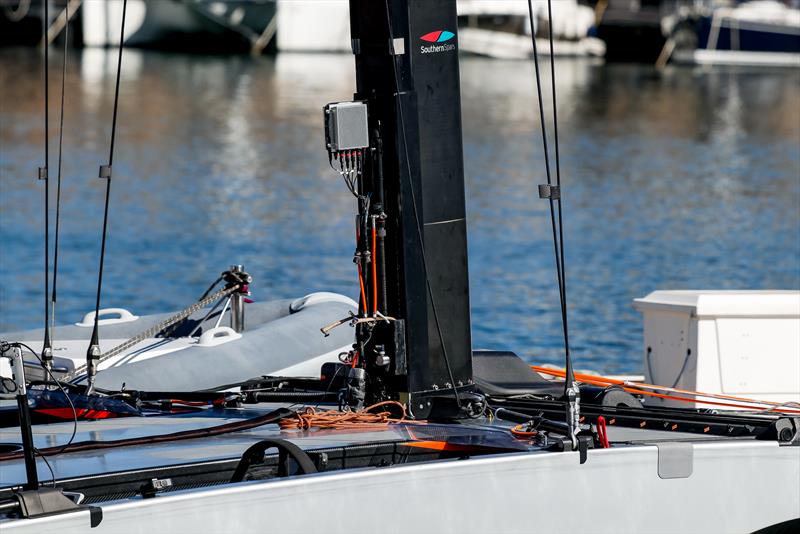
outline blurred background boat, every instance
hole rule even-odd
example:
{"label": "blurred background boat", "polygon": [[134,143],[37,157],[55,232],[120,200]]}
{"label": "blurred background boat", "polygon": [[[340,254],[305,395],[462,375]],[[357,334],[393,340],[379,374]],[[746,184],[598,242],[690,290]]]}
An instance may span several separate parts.
{"label": "blurred background boat", "polygon": [[661,28],[662,17],[667,13],[672,11],[674,2],[662,0],[597,0],[594,2],[596,19],[595,23],[597,35],[606,45],[605,59],[611,61],[629,61],[651,63],[655,62],[666,41]]}
{"label": "blurred background boat", "polygon": [[[549,51],[548,39],[552,28],[555,55],[603,57],[608,61],[640,62],[664,66],[669,61],[694,64],[800,65],[800,0],[563,0],[553,3],[553,24],[549,27],[545,0],[533,0],[534,13],[533,28],[528,17],[528,0],[459,0],[459,50],[469,54],[506,59],[530,57],[530,32],[540,40],[540,49]],[[350,52],[348,1],[340,0],[129,0],[124,45],[134,47],[198,53],[250,53],[255,55],[278,52]],[[49,0],[50,20],[43,24],[43,0],[0,0],[0,45],[35,45],[42,42],[44,27],[51,42],[59,39],[68,23],[72,44],[77,47],[116,47],[121,36],[113,28],[119,28],[123,0],[84,1],[80,0]]]}
{"label": "blurred background boat", "polygon": [[[348,1],[342,0],[129,0],[124,44],[128,46],[205,53],[268,52],[281,51],[304,52],[350,52]],[[460,48],[468,53],[499,58],[529,58],[531,25],[528,16],[527,0],[459,0]],[[49,0],[51,20],[47,22],[49,40],[55,41],[69,22],[75,46],[100,47],[117,46],[120,36],[111,29],[119,27],[123,0],[90,1],[72,0]],[[603,56],[606,47],[596,34],[595,0],[560,0],[553,5],[554,53],[563,56]],[[1,45],[32,45],[42,42],[42,0],[0,0]],[[533,30],[540,39],[547,39],[549,31],[545,0],[534,0],[535,17]],[[68,22],[64,11],[68,3],[70,15]]]}
{"label": "blurred background boat", "polygon": [[[250,51],[257,54],[263,52],[270,43],[277,29],[276,4],[275,0],[172,0],[160,1],[128,0],[128,21],[125,38],[125,45],[140,47],[155,47],[174,50],[189,50],[197,52],[239,52]],[[116,46],[119,41],[118,29],[122,10],[122,0],[110,0],[103,2],[85,2],[82,10],[83,46]]]}
{"label": "blurred background boat", "polygon": [[[461,25],[459,32],[460,51],[476,55],[506,59],[528,59],[531,55],[531,31],[536,35],[540,53],[549,54],[549,34],[547,6],[546,0],[534,0],[533,5],[535,15],[532,30],[526,1],[502,2],[487,0],[461,0],[458,6]],[[606,50],[604,42],[591,35],[595,22],[594,9],[575,0],[563,0],[553,3],[552,21],[554,42],[553,53],[557,56],[591,56],[602,57]]]}
{"label": "blurred background boat", "polygon": [[[201,53],[233,53],[250,52],[259,54],[269,49],[277,28],[277,2],[272,0],[129,0],[124,40],[126,46]],[[78,0],[49,0],[51,20],[47,21],[47,38],[52,42],[60,35],[66,24],[70,23],[75,46],[99,47],[118,46],[121,37],[116,29],[120,27],[123,0],[86,1]],[[43,37],[42,17],[44,11],[40,0],[0,0],[2,7],[0,43],[7,45],[29,45],[41,42]]]}
{"label": "blurred background boat", "polygon": [[40,2],[36,3],[32,0],[0,0],[0,46],[19,45],[35,45],[41,37],[41,28],[42,6]]}
{"label": "blurred background boat", "polygon": [[755,0],[741,3],[735,6],[722,5],[718,2],[705,2],[682,8],[664,20],[665,32],[670,38],[666,45],[665,54],[670,53],[674,62],[707,65],[721,64],[732,65],[800,67],[800,1],[791,3],[774,0]]}

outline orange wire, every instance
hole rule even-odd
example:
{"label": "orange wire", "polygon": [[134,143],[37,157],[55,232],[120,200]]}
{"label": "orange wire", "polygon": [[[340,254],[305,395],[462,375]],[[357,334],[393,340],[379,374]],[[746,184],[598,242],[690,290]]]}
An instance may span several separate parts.
{"label": "orange wire", "polygon": [[[763,401],[722,394],[710,394],[699,392],[649,384],[645,383],[636,382],[635,387],[641,389],[652,389],[660,391],[669,391],[689,395],[723,399],[778,406],[785,404],[771,401]],[[601,379],[610,384],[625,386],[631,383],[623,380],[615,379],[607,377],[599,377],[592,375],[581,375],[585,377],[589,376],[595,379]],[[563,374],[550,373],[547,367],[531,366],[532,369],[547,374],[553,374],[553,376],[563,376]],[[563,373],[563,371],[558,372]]]}
{"label": "orange wire", "polygon": [[362,271],[360,264],[357,265],[361,296],[362,308],[366,314],[367,309],[366,298],[366,294]]}
{"label": "orange wire", "polygon": [[[711,405],[728,407],[741,408],[750,410],[758,408],[752,406],[729,403],[718,402],[658,393],[637,387],[630,387],[627,382],[621,380],[598,376],[575,373],[575,378],[580,381],[588,384],[601,386],[614,385],[620,385],[626,392],[642,395],[684,402],[693,402]],[[553,376],[564,378],[566,374],[563,370],[552,369],[536,366],[530,366],[534,371]],[[708,394],[683,390],[674,390],[676,391],[690,395],[726,398],[728,396]],[[739,400],[756,404],[770,404],[772,403],[766,402],[734,397],[733,400]],[[798,410],[781,409],[782,412],[791,413],[800,413]],[[643,388],[658,388],[658,386],[647,384],[642,384]]]}
{"label": "orange wire", "polygon": [[[366,294],[365,287],[361,265],[360,261],[354,260],[357,266],[359,282],[360,286],[360,294],[362,307],[361,310],[366,314],[368,310],[366,300]],[[360,239],[360,233],[358,224],[356,224],[356,248],[357,250],[359,245]]]}
{"label": "orange wire", "polygon": [[373,295],[372,310],[374,316],[377,313],[378,305],[378,296],[377,273],[376,265],[377,266],[376,228],[375,219],[376,218],[371,219],[373,223],[371,232],[372,244],[372,283]]}
{"label": "orange wire", "polygon": [[535,431],[525,431],[521,429],[526,425],[520,424],[510,429],[510,433],[515,437],[519,439],[528,440],[533,438],[539,434]]}

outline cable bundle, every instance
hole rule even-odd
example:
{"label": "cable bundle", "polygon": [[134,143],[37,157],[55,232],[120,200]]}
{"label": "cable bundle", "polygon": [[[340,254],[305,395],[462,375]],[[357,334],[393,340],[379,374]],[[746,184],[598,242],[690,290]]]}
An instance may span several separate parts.
{"label": "cable bundle", "polygon": [[[307,407],[304,411],[294,413],[295,417],[287,417],[277,422],[282,430],[308,430],[312,428],[327,429],[373,429],[377,427],[384,427],[391,423],[405,422],[407,415],[404,405],[396,401],[383,401],[356,412],[348,411],[329,410],[318,412],[313,407]],[[379,411],[374,410],[387,406],[396,406],[401,412],[401,418],[392,418],[392,412],[386,409]]]}

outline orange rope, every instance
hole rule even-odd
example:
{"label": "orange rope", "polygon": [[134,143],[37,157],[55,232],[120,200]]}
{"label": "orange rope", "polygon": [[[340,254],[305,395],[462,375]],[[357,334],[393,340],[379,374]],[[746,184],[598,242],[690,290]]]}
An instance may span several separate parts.
{"label": "orange rope", "polygon": [[[296,418],[284,418],[278,424],[282,430],[307,430],[312,428],[329,429],[373,429],[377,427],[384,427],[392,423],[406,422],[407,413],[404,405],[396,401],[383,401],[356,412],[344,412],[333,410],[318,412],[313,408],[309,407],[302,412],[296,412]],[[373,410],[385,406],[395,406],[401,410],[401,418],[392,418],[389,410],[375,411]]]}
{"label": "orange rope", "polygon": [[515,437],[519,439],[526,440],[530,440],[539,434],[535,431],[527,431],[523,430],[524,424],[520,424],[510,429],[510,433]]}
{"label": "orange rope", "polygon": [[[669,395],[646,390],[664,390],[694,396],[724,399],[736,400],[754,404],[779,405],[768,401],[761,401],[718,394],[710,394],[657,386],[652,384],[636,383],[599,376],[575,373],[575,379],[588,384],[601,386],[616,385],[622,386],[625,391],[636,394],[684,402],[693,402],[711,405],[746,409],[750,410],[758,408],[753,406],[706,400]],[[532,365],[531,367],[534,371],[544,374],[564,378],[566,374],[564,370],[546,368]],[[800,410],[781,409],[780,411],[788,413],[800,413]]]}
{"label": "orange rope", "polygon": [[[649,384],[646,383],[626,381],[607,377],[599,377],[592,375],[581,375],[600,379],[610,384],[619,385],[623,386],[628,385],[641,389],[648,389],[660,391],[665,391],[695,396],[705,396],[711,398],[725,399],[730,400],[748,402],[776,406],[781,406],[787,403],[782,403],[770,401],[759,401],[751,399],[721,394],[710,394],[699,392]],[[553,374],[553,376],[563,376],[563,374],[554,374],[549,372],[547,368],[536,366],[531,366],[532,369],[547,374]]]}

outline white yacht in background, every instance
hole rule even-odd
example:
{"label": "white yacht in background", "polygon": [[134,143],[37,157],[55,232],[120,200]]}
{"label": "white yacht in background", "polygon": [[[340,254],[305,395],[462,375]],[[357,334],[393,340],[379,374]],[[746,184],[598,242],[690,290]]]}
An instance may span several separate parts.
{"label": "white yacht in background", "polygon": [[605,44],[599,39],[590,35],[590,29],[595,25],[595,13],[593,9],[574,0],[562,0],[552,3],[552,25],[549,21],[547,0],[537,0],[533,1],[534,13],[534,28],[531,29],[527,0],[517,0],[499,2],[488,0],[459,0],[458,13],[463,23],[460,30],[460,51],[472,54],[503,59],[529,59],[532,54],[530,36],[532,31],[538,37],[540,50],[549,50],[548,36],[552,29],[554,40],[554,55],[561,57],[602,57],[605,53]]}
{"label": "white yacht in background", "polygon": [[[530,32],[527,0],[459,0],[457,4],[459,20],[460,52],[503,59],[529,59],[531,54]],[[304,52],[350,52],[352,44],[350,38],[348,0],[342,0],[278,0],[278,22],[277,49],[281,51]],[[606,47],[602,41],[589,35],[595,20],[594,10],[573,0],[559,0],[553,4],[554,53],[558,56],[603,57]],[[546,0],[534,0],[536,32],[541,41],[541,48],[545,49],[549,29]]]}

